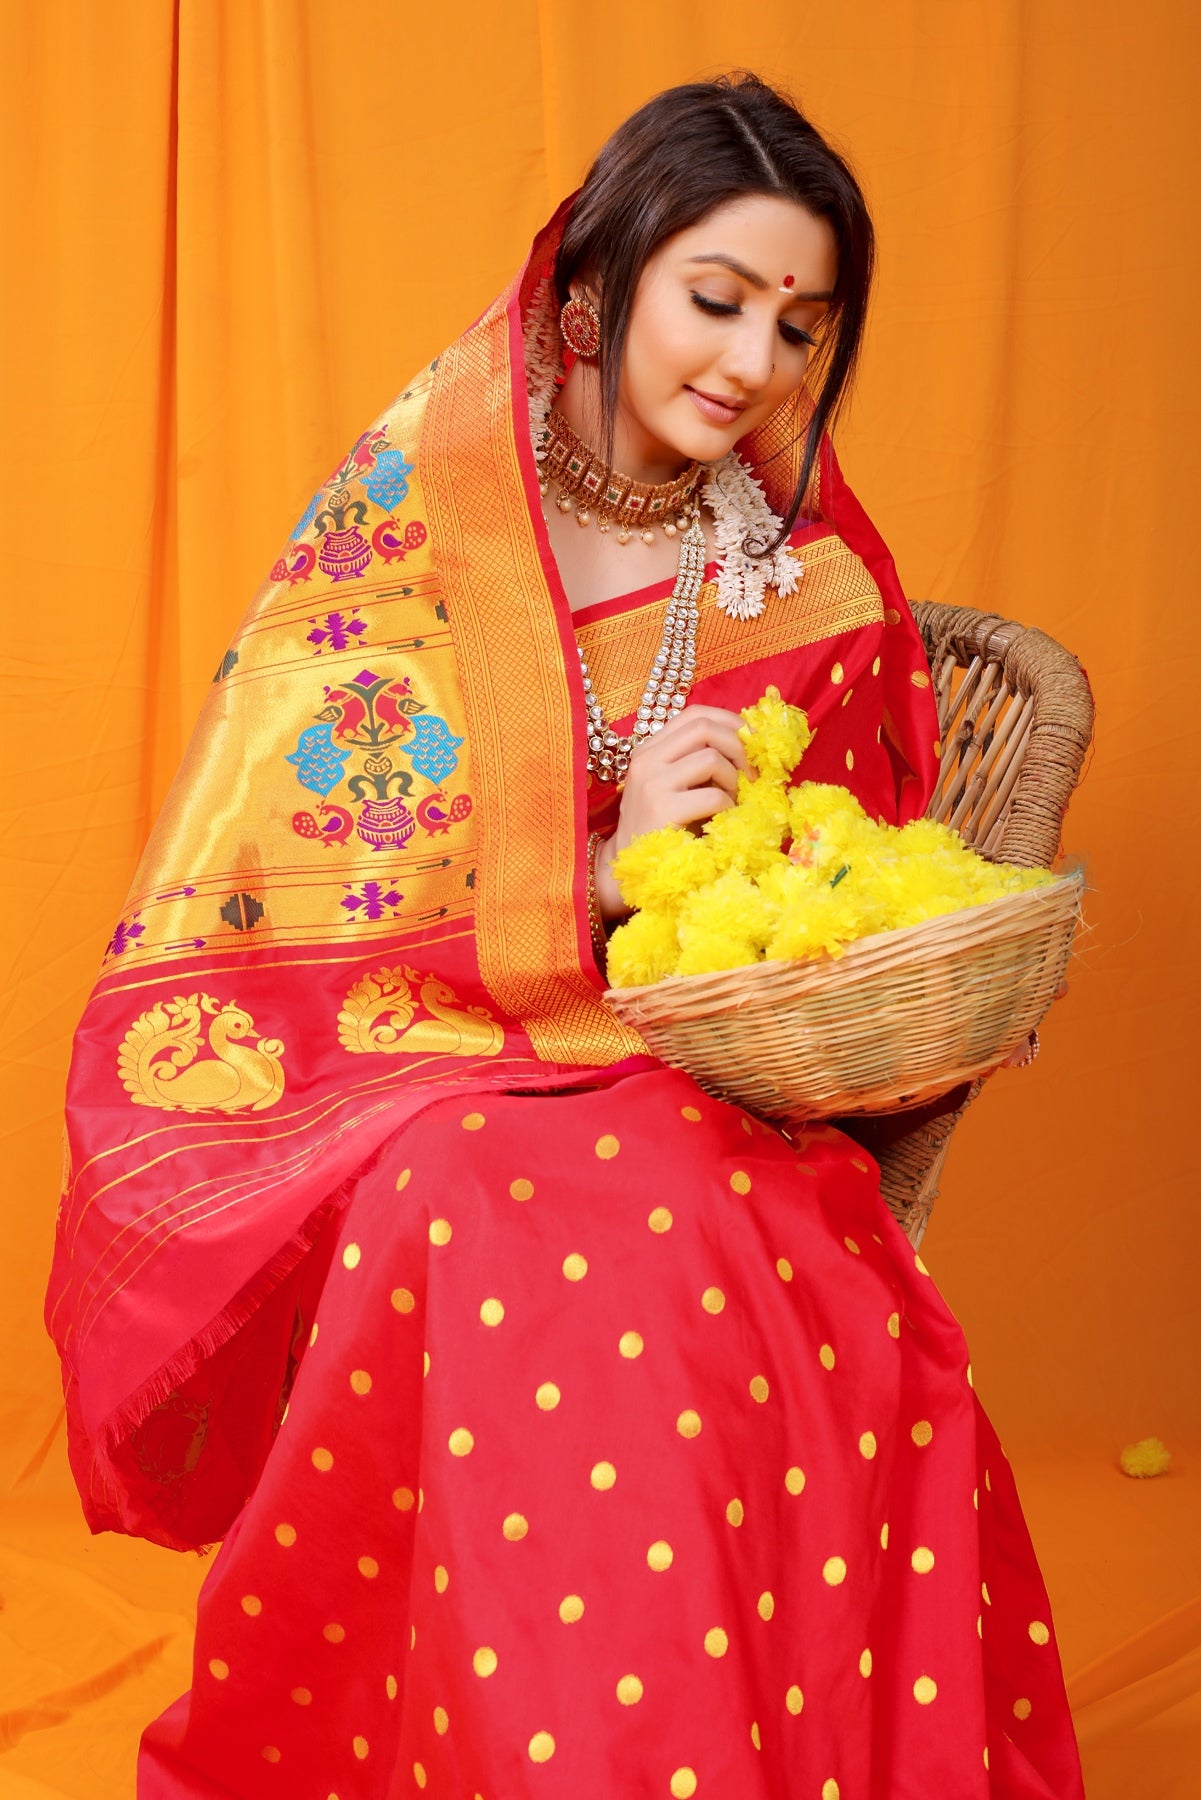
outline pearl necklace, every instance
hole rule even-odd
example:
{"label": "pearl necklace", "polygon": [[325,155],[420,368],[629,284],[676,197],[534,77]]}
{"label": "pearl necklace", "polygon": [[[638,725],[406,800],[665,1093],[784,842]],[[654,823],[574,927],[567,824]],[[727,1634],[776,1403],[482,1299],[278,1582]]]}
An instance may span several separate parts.
{"label": "pearl necklace", "polygon": [[634,749],[684,708],[695,676],[696,637],[699,614],[697,600],[704,578],[707,544],[698,514],[694,513],[681,536],[677,575],[666,613],[662,636],[637,713],[633,733],[620,737],[606,722],[582,649],[578,649],[587,713],[588,771],[602,782],[619,784],[624,781]]}

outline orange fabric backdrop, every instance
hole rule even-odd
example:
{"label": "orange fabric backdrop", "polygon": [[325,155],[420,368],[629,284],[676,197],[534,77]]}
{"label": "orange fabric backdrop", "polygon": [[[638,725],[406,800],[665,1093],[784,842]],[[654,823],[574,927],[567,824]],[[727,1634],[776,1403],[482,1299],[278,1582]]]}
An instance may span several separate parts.
{"label": "orange fabric backdrop", "polygon": [[[716,0],[615,0],[591,10],[532,0],[451,8],[330,0],[1,0],[0,163],[7,203],[0,436],[9,523],[2,560],[8,850],[0,873],[11,978],[4,1024],[7,1223],[0,1304],[0,1576],[9,1597],[0,1676],[0,1794],[101,1798],[129,1794],[138,1727],[187,1683],[189,1611],[202,1566],[135,1543],[87,1539],[65,1471],[56,1366],[39,1321],[58,1179],[59,1104],[70,1038],[148,827],[244,603],[334,457],[412,372],[483,307],[611,126],[659,87],[743,63],[785,83],[853,158],[876,210],[883,264],[859,395],[842,435],[843,464],[894,549],[910,593],[987,607],[1039,624],[1081,655],[1099,700],[1097,747],[1067,833],[1089,864],[1091,929],[1034,1071],[1002,1076],[959,1132],[924,1255],[971,1338],[978,1387],[1013,1458],[1056,1608],[1093,1796],[1193,1796],[1201,1714],[1201,1555],[1196,1548],[1201,1425],[1195,1391],[1201,1225],[1188,1104],[1196,1078],[1197,710],[1172,678],[1190,665],[1198,415],[1195,79],[1201,32],[1186,0],[1147,0],[1134,18],[1078,1],[859,0],[809,11],[780,0],[741,13]],[[1136,1485],[1115,1472],[1117,1448],[1152,1432],[1176,1452],[1169,1477]]]}

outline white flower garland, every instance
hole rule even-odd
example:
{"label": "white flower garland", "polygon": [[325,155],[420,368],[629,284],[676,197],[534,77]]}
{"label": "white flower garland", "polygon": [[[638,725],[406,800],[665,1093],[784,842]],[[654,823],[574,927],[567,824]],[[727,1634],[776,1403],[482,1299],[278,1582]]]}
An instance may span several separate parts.
{"label": "white flower garland", "polygon": [[713,514],[718,551],[717,607],[734,619],[745,620],[756,618],[764,611],[766,588],[772,585],[783,599],[795,592],[803,572],[803,564],[783,546],[771,554],[749,555],[742,547],[747,537],[765,546],[779,532],[782,520],[768,506],[762,487],[740,457],[733,450],[712,465],[701,495]]}
{"label": "white flower garland", "polygon": [[[779,532],[781,520],[768,505],[762,487],[744,461],[733,450],[711,465],[701,493],[714,518],[718,568],[716,606],[733,619],[750,620],[762,614],[769,585],[785,599],[795,591],[804,572],[802,563],[783,546],[771,555],[750,555],[742,548],[747,539],[766,545]],[[524,356],[529,405],[529,425],[535,458],[540,464],[546,455],[545,422],[563,372],[562,347],[556,299],[550,277],[545,275],[532,296],[524,333]]]}

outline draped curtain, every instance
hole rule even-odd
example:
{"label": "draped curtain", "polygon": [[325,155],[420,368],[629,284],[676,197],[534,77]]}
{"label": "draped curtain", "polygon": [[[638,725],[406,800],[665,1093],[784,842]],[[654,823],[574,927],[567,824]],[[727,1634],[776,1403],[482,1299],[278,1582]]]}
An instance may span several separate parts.
{"label": "draped curtain", "polygon": [[[0,1265],[0,1568],[9,1603],[0,1653],[0,1788],[19,1796],[127,1795],[138,1727],[187,1683],[189,1612],[202,1567],[139,1544],[86,1538],[65,1468],[57,1370],[39,1320],[58,1185],[59,1112],[69,1041],[142,843],[244,604],[334,458],[415,370],[482,310],[612,126],[660,87],[744,65],[788,87],[861,173],[880,231],[881,271],[859,388],[840,440],[848,474],[893,548],[909,592],[1036,622],[1081,656],[1098,698],[1097,744],[1066,833],[1089,873],[1088,934],[1034,1070],[999,1076],[957,1134],[924,1255],[971,1340],[978,1388],[1011,1454],[1051,1589],[1094,1800],[1140,1792],[1185,1800],[1201,1746],[1201,1568],[1196,1547],[1201,1421],[1195,1390],[1201,1220],[1190,1108],[1197,1079],[1197,710],[1191,687],[1198,418],[1195,78],[1201,32],[1187,0],[1149,0],[1133,13],[1080,0],[845,0],[837,8],[764,0],[750,11],[707,0],[610,0],[605,7],[377,0],[0,0],[0,177],[5,195],[0,426],[5,511],[0,666],[4,687],[5,1253]],[[1120,1445],[1154,1432],[1175,1452],[1169,1476],[1136,1484],[1116,1470]]]}

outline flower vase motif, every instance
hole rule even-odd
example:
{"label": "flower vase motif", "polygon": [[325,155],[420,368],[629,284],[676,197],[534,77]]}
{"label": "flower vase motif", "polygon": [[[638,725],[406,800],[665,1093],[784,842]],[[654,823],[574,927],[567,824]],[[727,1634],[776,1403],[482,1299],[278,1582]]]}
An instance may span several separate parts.
{"label": "flower vase motif", "polygon": [[383,801],[367,800],[362,804],[356,828],[358,836],[376,851],[401,848],[413,834],[416,827],[416,820],[399,795]]}
{"label": "flower vase motif", "polygon": [[[366,522],[367,506],[362,500],[351,501],[344,488],[331,498],[329,505],[316,516],[315,525],[324,532],[317,560],[319,568],[335,583],[360,577],[371,562],[373,553],[370,544],[356,527]],[[348,517],[355,521],[349,527],[346,522]]]}

